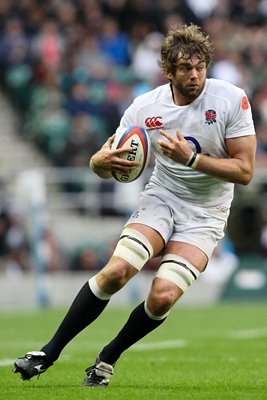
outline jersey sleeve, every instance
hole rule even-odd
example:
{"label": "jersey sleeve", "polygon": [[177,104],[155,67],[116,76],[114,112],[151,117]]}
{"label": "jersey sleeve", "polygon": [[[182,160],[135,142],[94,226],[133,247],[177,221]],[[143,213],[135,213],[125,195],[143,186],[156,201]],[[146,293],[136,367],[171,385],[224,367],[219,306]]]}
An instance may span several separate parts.
{"label": "jersey sleeve", "polygon": [[125,111],[121,118],[120,123],[118,129],[121,128],[127,128],[130,126],[143,126],[142,115],[141,111],[140,102],[138,98],[136,98]]}
{"label": "jersey sleeve", "polygon": [[251,135],[255,135],[255,129],[252,116],[251,107],[248,99],[244,91],[240,91],[237,96],[234,97],[234,100],[231,101],[229,107],[230,107],[229,114],[229,121],[226,127],[226,131],[225,138],[231,138]]}
{"label": "jersey sleeve", "polygon": [[124,113],[122,116],[118,127],[117,130],[122,129],[128,128],[130,126],[137,125],[137,122],[135,116],[136,114],[134,110],[135,107],[133,102],[124,112]]}

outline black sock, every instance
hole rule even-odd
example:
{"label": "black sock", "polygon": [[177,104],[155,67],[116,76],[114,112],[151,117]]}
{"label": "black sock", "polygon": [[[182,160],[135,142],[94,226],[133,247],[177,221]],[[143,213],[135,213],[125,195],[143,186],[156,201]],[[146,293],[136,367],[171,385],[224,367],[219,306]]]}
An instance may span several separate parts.
{"label": "black sock", "polygon": [[42,347],[41,351],[44,351],[47,357],[48,364],[51,364],[58,358],[63,348],[79,333],[99,316],[106,306],[109,300],[101,300],[93,294],[88,283],[88,281],[81,289],[77,295],[63,320],[52,338],[46,345]]}
{"label": "black sock", "polygon": [[117,336],[106,346],[103,349],[99,355],[100,359],[105,362],[112,365],[118,360],[123,351],[127,349],[150,332],[155,329],[164,322],[166,318],[159,320],[155,320],[150,318],[145,311],[143,302],[134,309],[130,315],[128,320]]}

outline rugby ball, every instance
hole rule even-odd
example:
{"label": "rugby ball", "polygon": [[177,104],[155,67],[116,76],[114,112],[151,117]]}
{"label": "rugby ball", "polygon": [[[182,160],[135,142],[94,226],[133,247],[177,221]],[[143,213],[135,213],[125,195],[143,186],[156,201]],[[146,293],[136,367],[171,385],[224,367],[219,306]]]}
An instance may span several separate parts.
{"label": "rugby ball", "polygon": [[136,168],[128,171],[112,171],[113,177],[118,181],[122,183],[126,183],[131,182],[139,178],[142,173],[147,166],[149,162],[151,149],[151,142],[146,130],[144,128],[137,126],[132,126],[125,129],[119,128],[116,132],[115,138],[111,147],[112,149],[131,148],[131,151],[120,154],[120,157],[132,161],[134,161],[139,164]]}

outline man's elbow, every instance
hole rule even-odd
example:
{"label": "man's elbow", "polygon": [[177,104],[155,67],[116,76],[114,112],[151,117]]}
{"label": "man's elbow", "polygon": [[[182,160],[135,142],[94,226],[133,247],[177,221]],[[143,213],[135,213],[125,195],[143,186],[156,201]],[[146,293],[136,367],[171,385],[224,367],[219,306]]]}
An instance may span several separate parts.
{"label": "man's elbow", "polygon": [[250,171],[246,171],[241,174],[240,179],[238,183],[242,185],[247,186],[251,181],[253,177],[254,173],[254,171],[252,170]]}

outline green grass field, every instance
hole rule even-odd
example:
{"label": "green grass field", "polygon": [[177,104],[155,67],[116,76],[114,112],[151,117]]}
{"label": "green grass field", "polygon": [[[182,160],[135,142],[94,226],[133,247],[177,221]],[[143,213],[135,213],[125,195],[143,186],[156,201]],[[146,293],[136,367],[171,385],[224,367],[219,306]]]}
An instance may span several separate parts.
{"label": "green grass field", "polygon": [[13,360],[31,350],[37,350],[49,339],[66,311],[60,310],[4,311],[0,312],[1,327],[0,370],[1,381],[0,396],[1,400],[120,400],[181,400],[193,399],[202,400],[262,400],[267,398],[267,304],[228,304],[214,307],[176,307],[164,325],[134,346],[123,355],[116,366],[114,378],[108,388],[90,388],[81,386],[84,376],[84,369],[91,364],[100,349],[115,333],[127,317],[129,310],[109,309],[89,328],[84,331],[66,347],[57,363],[38,379],[34,378],[30,381],[24,382],[20,380],[19,375],[11,373]]}

